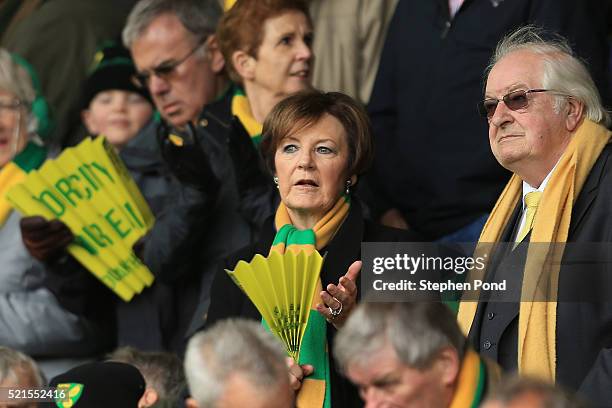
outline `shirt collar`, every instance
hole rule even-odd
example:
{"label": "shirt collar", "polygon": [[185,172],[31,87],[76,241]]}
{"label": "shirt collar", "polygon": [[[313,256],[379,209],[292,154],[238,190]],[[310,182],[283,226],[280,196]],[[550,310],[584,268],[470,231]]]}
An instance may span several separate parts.
{"label": "shirt collar", "polygon": [[525,209],[525,196],[529,193],[536,191],[543,192],[556,167],[559,162],[558,161],[555,165],[547,175],[538,188],[533,187],[523,180],[522,185],[522,204],[523,212]]}

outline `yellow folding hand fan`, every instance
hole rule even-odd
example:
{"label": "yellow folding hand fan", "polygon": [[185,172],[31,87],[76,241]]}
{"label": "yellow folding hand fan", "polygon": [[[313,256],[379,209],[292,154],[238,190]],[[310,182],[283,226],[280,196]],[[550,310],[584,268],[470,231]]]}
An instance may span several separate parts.
{"label": "yellow folding hand fan", "polygon": [[245,293],[254,304],[274,334],[282,341],[289,356],[298,361],[301,342],[307,326],[312,302],[324,258],[317,251],[307,254],[302,251],[298,253],[291,251],[281,254],[276,251],[272,251],[269,256],[255,255],[251,262],[240,261],[233,271],[225,270],[233,280]]}

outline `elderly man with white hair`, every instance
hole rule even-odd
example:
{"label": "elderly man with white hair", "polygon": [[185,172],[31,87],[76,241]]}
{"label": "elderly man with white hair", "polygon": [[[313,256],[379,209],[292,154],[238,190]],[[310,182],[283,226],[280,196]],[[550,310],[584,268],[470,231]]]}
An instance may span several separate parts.
{"label": "elderly man with white hair", "polygon": [[497,366],[483,359],[467,346],[466,338],[461,332],[450,309],[442,303],[405,302],[401,303],[361,303],[337,335],[334,345],[335,358],[349,379],[359,387],[361,396],[367,407],[423,408],[476,407],[499,379],[499,370]]}
{"label": "elderly man with white hair", "polygon": [[480,408],[587,408],[588,405],[575,396],[562,389],[551,384],[543,381],[527,377],[515,377],[509,379],[499,386],[492,395],[491,394]]}
{"label": "elderly man with white hair", "polygon": [[[39,368],[33,360],[28,356],[16,350],[4,346],[0,346],[0,389],[18,388],[27,389],[44,386],[45,382]],[[35,402],[24,402],[18,406],[21,408],[36,408],[39,404]],[[0,408],[10,407],[14,405],[5,405],[0,401]]]}
{"label": "elderly man with white hair", "polygon": [[[609,263],[597,250],[590,251],[583,243],[609,243],[612,239],[612,151],[609,115],[602,106],[598,92],[585,66],[574,54],[563,38],[544,39],[548,34],[528,25],[516,31],[499,43],[487,73],[484,99],[479,106],[480,112],[488,122],[490,147],[498,162],[514,173],[491,213],[480,238],[481,243],[510,242],[522,251],[511,250],[504,258],[519,257],[515,268],[503,268],[493,263],[487,269],[485,279],[507,280],[521,296],[509,302],[496,302],[496,296],[476,304],[473,297],[461,303],[458,318],[462,328],[482,354],[498,361],[503,368],[538,377],[579,391],[594,402],[607,405],[612,401],[611,373],[612,351],[609,333],[612,322],[612,308],[606,301],[610,300]],[[571,261],[578,253],[589,266],[578,271]],[[558,250],[565,248],[561,258]]]}
{"label": "elderly man with white hair", "polygon": [[219,322],[210,328],[197,334],[190,340],[185,357],[185,372],[191,396],[185,404],[190,408],[294,408],[295,394],[290,385],[285,356],[282,346],[279,341],[259,324],[242,319],[228,319]]}
{"label": "elderly man with white hair", "polygon": [[0,346],[0,387],[22,387],[26,388],[41,387],[45,385],[45,381],[39,368],[32,358],[23,353],[4,346]]}

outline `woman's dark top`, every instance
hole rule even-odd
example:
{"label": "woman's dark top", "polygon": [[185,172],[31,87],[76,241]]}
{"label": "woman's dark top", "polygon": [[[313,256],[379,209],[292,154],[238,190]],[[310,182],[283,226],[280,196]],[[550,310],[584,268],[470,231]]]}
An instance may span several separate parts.
{"label": "woman's dark top", "polygon": [[[419,240],[417,236],[410,232],[381,226],[364,220],[359,203],[353,199],[348,216],[332,240],[319,253],[327,254],[321,271],[321,281],[324,288],[330,283],[338,284],[339,278],[347,272],[349,266],[355,261],[361,259],[361,242],[398,242]],[[211,302],[205,327],[211,326],[216,322],[225,318],[236,317],[248,318],[260,321],[261,315],[253,304],[224,271],[219,271],[214,280],[211,293]],[[357,390],[337,369],[333,357],[333,341],[337,331],[333,325],[327,324],[327,340],[330,347],[331,388],[332,408],[350,408],[363,406]],[[226,264],[226,269],[233,270],[239,260],[250,261],[255,254],[267,255],[269,251],[276,233],[272,217],[263,226],[259,242],[243,249],[231,256]],[[359,280],[357,284],[359,289]]]}

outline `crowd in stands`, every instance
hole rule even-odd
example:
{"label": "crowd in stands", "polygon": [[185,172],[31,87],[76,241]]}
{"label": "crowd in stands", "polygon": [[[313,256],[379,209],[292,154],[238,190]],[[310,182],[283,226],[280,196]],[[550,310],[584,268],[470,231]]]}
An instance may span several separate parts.
{"label": "crowd in stands", "polygon": [[[0,406],[279,408],[427,407],[546,408],[612,407],[612,317],[609,245],[612,240],[612,37],[612,3],[597,0],[0,0]],[[18,212],[7,193],[68,148],[100,134],[126,168],[156,220],[131,249],[155,280],[127,302],[87,268],[72,250],[80,237],[61,220]],[[461,277],[468,287],[476,282],[507,282],[515,298],[501,300],[481,291],[428,296],[425,301],[366,301],[361,278],[372,273],[362,259],[363,243],[470,243],[478,255],[488,244],[510,244]],[[299,253],[325,255],[320,273],[312,287],[313,300],[299,311],[308,317],[298,354],[292,354],[258,304],[229,272],[258,255],[273,257]],[[49,387],[67,394],[62,401],[9,400],[7,390]],[[575,265],[588,264],[588,275]]]}

